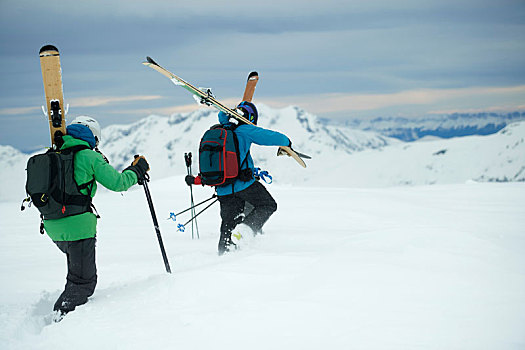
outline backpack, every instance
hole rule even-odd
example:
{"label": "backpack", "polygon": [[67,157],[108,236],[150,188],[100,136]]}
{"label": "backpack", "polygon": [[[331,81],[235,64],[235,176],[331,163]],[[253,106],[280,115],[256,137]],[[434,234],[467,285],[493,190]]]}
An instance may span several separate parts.
{"label": "backpack", "polygon": [[85,149],[91,149],[87,146],[82,145],[59,151],[51,149],[44,153],[33,156],[28,160],[27,169],[26,191],[35,207],[39,210],[43,219],[58,219],[87,212],[91,212],[91,195],[85,195],[80,192],[81,189],[85,189],[95,181],[94,179],[86,183],[79,186],[74,179],[74,159],[76,152]]}
{"label": "backpack", "polygon": [[241,163],[237,136],[234,131],[235,127],[226,127],[219,124],[213,126],[205,132],[201,139],[199,147],[199,173],[202,184],[212,186],[219,186],[227,184],[233,184],[238,178],[244,181],[249,181],[252,177],[252,173],[251,169],[242,169],[242,167],[247,160],[249,152]]}

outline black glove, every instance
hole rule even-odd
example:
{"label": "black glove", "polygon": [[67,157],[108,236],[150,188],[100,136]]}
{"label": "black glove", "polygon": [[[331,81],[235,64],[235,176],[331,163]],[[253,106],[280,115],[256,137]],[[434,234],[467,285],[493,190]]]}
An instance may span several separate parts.
{"label": "black glove", "polygon": [[144,156],[136,156],[135,159],[130,166],[125,169],[126,170],[131,170],[135,172],[139,181],[141,181],[145,179],[146,172],[150,170],[149,165]]}
{"label": "black glove", "polygon": [[[277,156],[281,156],[285,155],[290,156],[290,154],[281,147],[285,147],[286,146],[281,146],[278,148],[277,155]],[[292,142],[289,138],[289,143],[287,147],[291,148],[292,144]]]}
{"label": "black glove", "polygon": [[195,182],[195,177],[191,175],[187,175],[185,178],[185,181],[188,186],[190,186],[194,184]]}

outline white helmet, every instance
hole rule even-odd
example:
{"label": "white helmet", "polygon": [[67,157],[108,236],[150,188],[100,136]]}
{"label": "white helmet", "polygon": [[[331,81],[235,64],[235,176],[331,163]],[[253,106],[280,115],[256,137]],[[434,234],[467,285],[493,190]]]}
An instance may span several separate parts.
{"label": "white helmet", "polygon": [[101,129],[99,124],[94,118],[87,116],[78,116],[70,123],[73,124],[80,124],[86,126],[90,129],[94,136],[96,141],[96,146],[99,146],[98,145],[101,140]]}

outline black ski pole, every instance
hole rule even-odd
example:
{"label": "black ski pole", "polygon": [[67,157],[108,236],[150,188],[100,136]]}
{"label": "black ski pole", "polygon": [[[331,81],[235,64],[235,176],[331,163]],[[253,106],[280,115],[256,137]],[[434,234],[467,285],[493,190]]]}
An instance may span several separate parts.
{"label": "black ski pole", "polygon": [[187,225],[188,223],[193,221],[198,216],[203,212],[213,205],[215,203],[218,201],[218,197],[217,199],[208,205],[198,213],[187,221],[183,226]]}
{"label": "black ski pole", "polygon": [[159,226],[153,205],[151,196],[147,182],[149,182],[149,176],[147,173],[143,176],[145,177],[137,182],[144,187],[144,189],[150,210],[154,226],[158,240],[161,252],[167,273],[171,273],[171,271],[161,235]]}
{"label": "black ski pole", "polygon": [[172,214],[168,220],[172,218],[172,216],[178,217],[177,216],[195,208],[217,197],[216,193],[215,195],[214,193],[211,197],[199,203],[195,204],[195,205],[184,210],[176,214]]}
{"label": "black ski pole", "polygon": [[[188,175],[192,175],[191,164],[192,166],[192,154],[190,151],[189,153],[185,153],[184,157],[187,168],[187,173]],[[191,213],[192,217],[193,216],[195,215],[194,200],[192,188],[191,184],[190,187],[190,204],[192,208]],[[197,221],[196,219],[194,222],[192,221],[192,240],[194,237],[194,223],[195,223],[195,227],[197,235],[198,240],[199,238],[199,232],[198,228]]]}

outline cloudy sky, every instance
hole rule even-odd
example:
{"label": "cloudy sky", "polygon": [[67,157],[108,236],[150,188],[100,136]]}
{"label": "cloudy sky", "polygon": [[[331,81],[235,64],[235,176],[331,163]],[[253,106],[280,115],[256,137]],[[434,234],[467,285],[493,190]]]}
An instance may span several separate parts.
{"label": "cloudy sky", "polygon": [[395,115],[420,116],[431,113],[524,110],[525,103],[525,0],[345,0],[216,1],[132,0],[59,1],[55,0],[0,0],[1,79],[0,98],[0,144],[9,144],[24,150],[49,143],[46,121],[40,109],[44,99],[38,51],[44,44],[53,44],[60,49],[65,100],[69,105],[69,119],[82,114],[93,115],[104,126],[117,123],[128,123],[152,114],[167,115],[191,110],[197,106],[187,92],[173,85],[164,77],[141,64],[147,55],[183,78],[199,86],[211,87],[218,98],[234,105],[241,96],[247,74],[255,69],[260,75],[255,101],[274,107],[297,105],[317,115],[333,119]]}

